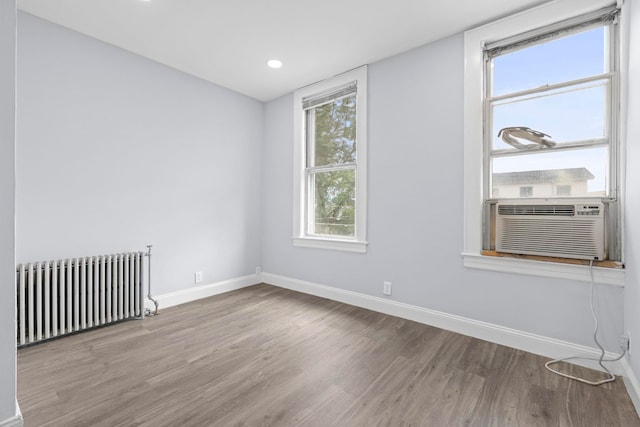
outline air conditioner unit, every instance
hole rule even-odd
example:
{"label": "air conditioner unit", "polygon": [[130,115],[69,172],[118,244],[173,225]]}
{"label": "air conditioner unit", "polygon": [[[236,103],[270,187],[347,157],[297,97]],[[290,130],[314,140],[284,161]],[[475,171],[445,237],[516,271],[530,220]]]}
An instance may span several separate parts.
{"label": "air conditioner unit", "polygon": [[598,260],[605,260],[604,204],[600,202],[584,201],[531,203],[533,201],[497,202],[496,211],[495,250],[499,252],[579,259]]}

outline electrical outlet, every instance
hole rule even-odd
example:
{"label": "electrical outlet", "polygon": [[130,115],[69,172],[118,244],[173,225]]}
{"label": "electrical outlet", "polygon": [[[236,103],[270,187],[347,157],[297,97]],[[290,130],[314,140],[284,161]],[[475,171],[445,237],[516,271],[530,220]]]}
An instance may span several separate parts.
{"label": "electrical outlet", "polygon": [[258,265],[255,269],[256,275],[260,275],[261,273],[261,267],[259,266]]}
{"label": "electrical outlet", "polygon": [[619,346],[621,351],[629,351],[630,347],[630,340],[628,336],[627,335],[623,335],[619,337]]}
{"label": "electrical outlet", "polygon": [[384,281],[383,284],[383,294],[386,295],[390,296],[392,292],[392,282]]}
{"label": "electrical outlet", "polygon": [[203,282],[203,273],[202,271],[198,271],[194,273],[195,284],[198,284]]}

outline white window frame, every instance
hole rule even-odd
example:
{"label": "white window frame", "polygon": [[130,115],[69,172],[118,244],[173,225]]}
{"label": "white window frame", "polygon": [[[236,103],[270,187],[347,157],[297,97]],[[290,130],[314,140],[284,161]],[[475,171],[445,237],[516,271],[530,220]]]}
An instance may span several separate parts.
{"label": "white window frame", "polygon": [[[366,239],[367,189],[367,65],[300,89],[296,90],[293,97],[294,108],[294,175],[293,220],[294,224],[293,237],[294,246],[317,248],[362,253],[366,253],[367,243]],[[309,210],[307,206],[309,198],[306,165],[307,154],[305,120],[305,112],[303,108],[303,99],[318,96],[353,83],[357,83],[356,104],[356,131],[357,147],[356,172],[355,231],[354,236],[319,236],[308,233]]]}
{"label": "white window frame", "polygon": [[[590,280],[588,266],[583,266],[519,259],[482,256],[483,234],[484,180],[483,107],[485,70],[483,53],[485,45],[601,9],[616,3],[610,0],[556,0],[466,32],[464,49],[465,61],[464,94],[465,98],[464,117],[464,245],[462,256],[465,267],[503,272],[586,281]],[[595,281],[624,287],[624,269],[593,268]]]}
{"label": "white window frame", "polygon": [[[512,147],[493,148],[493,135],[498,133],[498,129],[492,129],[493,107],[503,102],[530,97],[539,97],[559,95],[566,89],[584,89],[592,84],[603,83],[605,94],[603,102],[604,112],[604,135],[579,140],[565,141],[555,147],[555,150],[606,148],[608,155],[606,185],[606,196],[593,196],[581,195],[580,198],[607,199],[617,201],[618,179],[617,135],[618,131],[617,120],[618,112],[615,107],[619,105],[618,86],[618,39],[615,19],[605,22],[601,20],[604,11],[600,9],[596,13],[579,16],[572,22],[564,21],[555,25],[542,27],[530,34],[523,34],[515,40],[502,41],[488,48],[503,48],[508,53],[535,46],[531,40],[549,33],[563,32],[562,36],[574,35],[581,31],[609,26],[612,31],[608,32],[604,52],[607,69],[597,74],[555,82],[544,87],[527,88],[497,95],[491,95],[494,77],[493,72],[493,59],[498,58],[506,53],[488,54],[489,58],[485,62],[485,109],[484,118],[486,122],[484,127],[485,149],[484,179],[485,200],[496,200],[500,197],[490,196],[490,185],[492,181],[492,160],[509,156],[526,156],[540,154],[546,152],[535,150],[517,150]],[[616,9],[606,8],[611,12]],[[515,48],[508,45],[517,44]],[[555,198],[555,194],[549,197]]]}

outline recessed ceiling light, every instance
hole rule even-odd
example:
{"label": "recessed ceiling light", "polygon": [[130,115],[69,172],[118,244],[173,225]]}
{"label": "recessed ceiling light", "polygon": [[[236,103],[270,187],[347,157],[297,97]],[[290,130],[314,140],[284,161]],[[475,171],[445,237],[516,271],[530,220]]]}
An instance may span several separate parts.
{"label": "recessed ceiling light", "polygon": [[281,61],[277,59],[271,59],[267,61],[267,65],[271,68],[277,69],[282,67],[283,64],[282,61]]}

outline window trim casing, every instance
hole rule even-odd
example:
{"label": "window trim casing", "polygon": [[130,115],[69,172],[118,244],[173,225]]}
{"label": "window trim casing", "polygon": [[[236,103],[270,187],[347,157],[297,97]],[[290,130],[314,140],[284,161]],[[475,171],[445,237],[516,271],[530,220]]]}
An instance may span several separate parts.
{"label": "window trim casing", "polygon": [[[463,262],[465,267],[530,275],[589,281],[589,272],[584,267],[548,262],[482,256],[483,238],[484,145],[483,102],[485,88],[484,69],[484,46],[495,41],[504,40],[514,36],[613,5],[616,1],[606,0],[557,0],[524,11],[468,31],[464,35],[464,52],[465,58],[464,81],[464,190]],[[620,286],[624,285],[624,270],[614,270],[603,268],[594,268],[595,281]],[[536,263],[542,268],[530,268],[531,262]],[[618,185],[622,186],[624,182],[621,178]],[[617,194],[625,194],[622,190]]]}
{"label": "window trim casing", "polygon": [[[294,91],[293,102],[294,114],[294,173],[293,182],[294,186],[293,203],[293,246],[366,253],[367,243],[366,239],[367,201],[367,114],[368,107],[367,98],[367,66],[366,65]],[[344,86],[357,81],[356,103],[357,113],[356,129],[357,147],[356,172],[356,203],[355,232],[353,237],[343,237],[319,236],[307,234],[307,178],[306,169],[307,149],[306,145],[305,112],[303,106],[303,99],[319,95],[325,92],[329,92],[340,86]]]}

